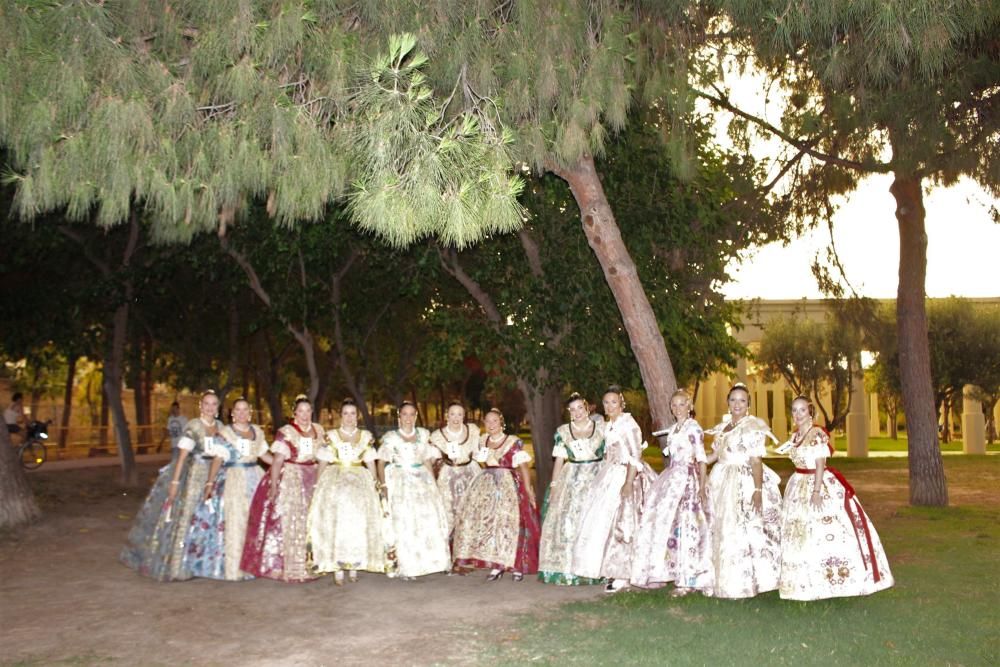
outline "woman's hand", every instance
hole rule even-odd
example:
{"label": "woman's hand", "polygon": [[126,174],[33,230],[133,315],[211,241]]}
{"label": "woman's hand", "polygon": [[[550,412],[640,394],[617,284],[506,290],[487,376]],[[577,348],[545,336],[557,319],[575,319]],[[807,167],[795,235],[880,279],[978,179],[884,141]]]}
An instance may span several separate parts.
{"label": "woman's hand", "polygon": [[202,501],[206,502],[211,499],[214,493],[214,483],[210,481],[205,484]]}
{"label": "woman's hand", "polygon": [[817,489],[812,492],[810,499],[810,503],[813,508],[818,510],[822,508],[822,499],[820,491]]}
{"label": "woman's hand", "polygon": [[278,488],[278,484],[273,478],[270,483],[268,494],[268,501],[272,503],[275,501],[277,494]]}
{"label": "woman's hand", "polygon": [[169,485],[167,498],[167,502],[172,503],[176,498],[179,487],[179,480],[172,480]]}
{"label": "woman's hand", "polygon": [[758,488],[754,490],[752,497],[752,505],[754,512],[758,515],[762,514],[762,489]]}

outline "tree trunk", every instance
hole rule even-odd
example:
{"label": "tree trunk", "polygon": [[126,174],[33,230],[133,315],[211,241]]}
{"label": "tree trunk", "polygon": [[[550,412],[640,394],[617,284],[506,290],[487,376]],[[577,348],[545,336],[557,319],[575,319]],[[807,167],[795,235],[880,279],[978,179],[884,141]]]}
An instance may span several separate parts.
{"label": "tree trunk", "polygon": [[654,430],[662,429],[674,421],[669,408],[670,397],[677,387],[674,370],[655,316],[604,192],[592,156],[585,154],[572,169],[555,169],[554,173],[567,181],[579,207],[584,233],[602,268],[605,278],[618,306],[647,394]]}
{"label": "tree trunk", "polygon": [[130,299],[128,297],[124,303],[117,307],[114,314],[111,340],[106,352],[104,363],[104,389],[111,415],[121,464],[121,480],[123,485],[133,487],[138,485],[138,480],[134,453],[122,399],[122,370],[124,358]]}
{"label": "tree trunk", "polygon": [[891,409],[887,409],[887,429],[889,436],[892,440],[898,440],[898,410],[894,407]]}
{"label": "tree trunk", "polygon": [[137,335],[131,343],[129,353],[130,359],[128,377],[128,383],[133,389],[133,399],[137,445],[146,445],[146,439],[143,426],[149,423],[149,418],[146,412],[146,403],[144,394],[145,388],[142,376],[142,347],[140,339]]}
{"label": "tree trunk", "polygon": [[927,239],[920,178],[896,172],[890,191],[895,199],[900,241],[899,276],[897,298],[897,336],[903,407],[907,421],[910,502],[914,505],[945,506],[949,500],[938,439],[937,421],[932,384],[925,293]]}
{"label": "tree trunk", "polygon": [[110,411],[108,394],[106,390],[105,380],[106,376],[106,370],[102,366],[101,377],[101,406],[99,438],[99,446],[106,449],[108,442],[108,427],[110,420]]}
{"label": "tree trunk", "polygon": [[0,530],[15,528],[29,523],[38,518],[41,514],[32,492],[30,485],[17,457],[15,449],[11,443],[9,434],[5,426],[0,431]]}
{"label": "tree trunk", "polygon": [[552,453],[555,432],[561,422],[562,410],[562,398],[559,388],[551,386],[543,390],[538,390],[528,381],[519,379],[517,384],[525,398],[525,404],[527,415],[531,422],[531,429],[536,477],[535,481],[536,495],[540,507],[546,490],[550,484],[553,466]]}
{"label": "tree trunk", "polygon": [[66,382],[64,392],[63,408],[61,417],[59,442],[58,447],[63,450],[67,445],[69,428],[72,412],[72,402],[76,367],[79,357],[77,354],[70,354],[67,358],[67,365]]}

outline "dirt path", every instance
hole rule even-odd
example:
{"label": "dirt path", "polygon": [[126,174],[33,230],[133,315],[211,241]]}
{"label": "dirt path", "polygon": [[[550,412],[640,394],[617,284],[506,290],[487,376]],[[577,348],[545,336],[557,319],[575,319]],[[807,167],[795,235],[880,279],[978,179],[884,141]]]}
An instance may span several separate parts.
{"label": "dirt path", "polygon": [[[541,611],[562,602],[599,597],[600,589],[545,586],[536,581],[485,583],[482,575],[463,577],[432,575],[409,583],[363,572],[359,583],[336,588],[330,578],[307,584],[292,585],[262,580],[237,583],[202,580],[161,584],[142,577],[118,563],[117,556],[142,497],[115,491],[114,470],[77,470],[47,473],[34,478],[47,516],[34,527],[0,538],[0,664],[245,665],[482,664],[481,650],[509,631],[509,619],[518,614]],[[142,470],[147,477],[156,472],[151,466]]]}

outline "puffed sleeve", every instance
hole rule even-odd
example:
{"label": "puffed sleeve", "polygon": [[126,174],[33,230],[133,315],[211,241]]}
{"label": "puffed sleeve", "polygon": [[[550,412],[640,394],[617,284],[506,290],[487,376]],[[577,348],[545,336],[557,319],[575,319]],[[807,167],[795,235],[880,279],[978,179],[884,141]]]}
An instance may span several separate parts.
{"label": "puffed sleeve", "polygon": [[629,417],[630,421],[624,430],[623,437],[624,450],[626,454],[625,463],[638,467],[642,467],[642,453],[644,446],[641,430],[639,426],[630,415]]}
{"label": "puffed sleeve", "polygon": [[698,423],[691,419],[689,428],[687,430],[687,434],[689,441],[693,446],[695,459],[698,463],[703,463],[707,462],[707,458],[704,443],[704,432]]}
{"label": "puffed sleeve", "polygon": [[756,430],[743,433],[743,442],[747,452],[748,456],[762,458],[766,455],[765,441],[766,437],[763,431]]}
{"label": "puffed sleeve", "polygon": [[291,451],[288,445],[285,441],[285,436],[282,430],[279,429],[276,434],[275,441],[271,444],[269,451],[274,454],[279,455],[286,459],[291,458]]}
{"label": "puffed sleeve", "polygon": [[433,445],[428,441],[424,446],[424,450],[423,455],[424,460],[437,460],[442,458],[442,454],[439,448]]}
{"label": "puffed sleeve", "polygon": [[262,427],[255,426],[256,437],[253,443],[253,447],[252,454],[259,458],[268,452],[268,447]]}
{"label": "puffed sleeve", "polygon": [[552,451],[552,457],[559,458],[565,459],[569,458],[566,446],[561,432],[557,430],[554,437],[554,443]]}
{"label": "puffed sleeve", "polygon": [[362,453],[361,460],[365,464],[374,462],[377,458],[377,454],[374,447],[368,445]]}
{"label": "puffed sleeve", "polygon": [[333,449],[330,445],[325,443],[316,451],[315,456],[316,460],[326,463],[333,463],[335,459]]}
{"label": "puffed sleeve", "polygon": [[516,450],[512,458],[512,466],[517,467],[523,464],[531,463],[533,457],[524,450],[522,441],[517,440],[514,446]]}
{"label": "puffed sleeve", "polygon": [[393,461],[394,455],[394,446],[392,440],[392,433],[388,433],[382,437],[381,446],[377,449],[376,459],[381,460],[388,463]]}
{"label": "puffed sleeve", "polygon": [[824,460],[828,458],[830,454],[829,437],[824,430],[817,428],[815,435],[812,436],[808,449],[804,454],[810,461],[810,467],[815,467],[816,461]]}
{"label": "puffed sleeve", "polygon": [[186,434],[180,438],[177,445],[178,448],[189,452],[193,450],[196,444],[195,440]]}

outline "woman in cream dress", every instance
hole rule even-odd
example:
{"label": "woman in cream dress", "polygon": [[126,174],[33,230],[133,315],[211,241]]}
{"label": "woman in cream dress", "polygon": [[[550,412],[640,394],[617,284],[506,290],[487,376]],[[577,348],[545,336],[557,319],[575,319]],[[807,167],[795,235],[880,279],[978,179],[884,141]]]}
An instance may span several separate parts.
{"label": "woman in cream dress", "polygon": [[625,411],[624,398],[619,387],[611,386],[605,393],[602,400],[606,417],[605,434],[605,457],[588,495],[573,553],[572,573],[582,577],[607,579],[606,592],[612,593],[627,588],[631,573],[635,540],[646,495],[656,475],[642,458],[643,442],[641,429],[633,417]]}
{"label": "woman in cream dress", "polygon": [[350,398],[342,402],[340,427],[328,432],[328,443],[318,451],[318,479],[309,512],[308,525],[312,565],[318,573],[333,572],[336,585],[343,585],[345,569],[350,582],[357,581],[357,570],[384,572],[385,566],[382,536],[382,512],[376,486],[376,453],[371,432],[358,428],[358,411],[356,403]]}
{"label": "woman in cream dress", "polygon": [[712,453],[707,457],[709,463],[716,461],[708,480],[708,500],[714,513],[711,535],[712,562],[715,582],[712,595],[724,598],[746,598],[777,589],[780,569],[780,539],[781,499],[778,474],[763,464],[766,439],[776,440],[764,421],[749,414],[749,392],[743,384],[737,384],[730,389],[727,399],[731,420],[719,424],[706,433],[715,436]]}
{"label": "woman in cream dress", "polygon": [[485,468],[476,478],[467,493],[460,509],[454,533],[453,547],[456,568],[491,568],[487,581],[497,581],[509,570],[514,581],[522,581],[524,575],[538,572],[538,552],[540,529],[536,500],[528,466],[531,459],[519,438],[505,433],[502,413],[494,407],[484,417],[485,434],[477,458]]}
{"label": "woman in cream dress", "polygon": [[273,459],[269,474],[263,477],[256,490],[251,505],[241,568],[249,574],[289,582],[304,582],[315,578],[308,566],[307,535],[307,515],[316,480],[316,451],[325,438],[324,429],[318,424],[312,422],[312,405],[304,395],[296,399],[292,422],[280,428],[270,448]]}
{"label": "woman in cream dress", "polygon": [[441,453],[438,461],[441,465],[437,478],[437,484],[443,500],[448,518],[449,535],[454,528],[455,519],[463,496],[480,470],[480,465],[472,458],[479,448],[480,434],[478,427],[465,421],[466,412],[461,403],[452,402],[447,409],[445,426],[434,431],[430,437],[431,444]]}
{"label": "woman in cream dress", "polygon": [[553,456],[555,460],[551,483],[543,508],[543,521],[540,544],[538,577],[541,582],[562,585],[598,584],[601,580],[577,576],[571,573],[573,550],[590,488],[600,469],[604,454],[604,423],[592,420],[589,416],[589,404],[575,391],[566,402],[571,420],[557,429],[554,439]]}
{"label": "woman in cream dress", "polygon": [[814,409],[808,398],[800,396],[792,402],[792,414],[796,428],[789,441],[778,449],[793,461],[795,469],[786,486],[783,505],[780,584],[780,598],[805,601],[839,597],[867,595],[893,586],[893,577],[879,536],[851,486],[840,472],[825,464],[834,451],[829,436],[823,428],[813,424]]}
{"label": "woman in cream dress", "polygon": [[251,499],[263,475],[259,460],[272,463],[262,427],[250,423],[251,409],[247,399],[239,398],[232,405],[232,424],[223,427],[206,455],[212,457],[209,479],[211,483],[206,486],[204,499],[193,515],[188,534],[185,557],[186,566],[193,576],[234,581],[253,578],[239,568],[244,546]]}
{"label": "woman in cream dress", "polygon": [[395,548],[395,558],[398,565],[397,576],[405,580],[432,573],[449,570],[451,561],[448,539],[448,521],[444,503],[433,476],[432,461],[441,454],[430,443],[430,435],[427,429],[416,427],[417,408],[413,403],[406,401],[399,406],[399,428],[384,435],[378,452],[379,470],[387,497],[391,535]]}

